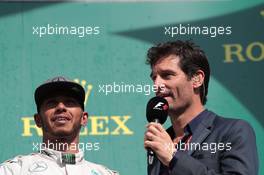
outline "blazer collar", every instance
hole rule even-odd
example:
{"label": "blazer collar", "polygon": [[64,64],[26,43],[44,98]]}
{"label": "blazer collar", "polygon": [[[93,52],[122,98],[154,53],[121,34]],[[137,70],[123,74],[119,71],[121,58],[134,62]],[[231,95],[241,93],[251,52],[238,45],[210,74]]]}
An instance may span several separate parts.
{"label": "blazer collar", "polygon": [[[206,110],[205,110],[200,114],[199,115],[199,120],[193,119],[197,121],[193,122],[192,120],[189,126],[189,123],[187,127],[191,127],[192,131],[192,138],[190,142],[190,143],[201,144],[205,139],[211,132],[211,129],[213,125],[213,122],[215,118],[216,114],[213,113],[213,112]],[[175,137],[175,134],[172,126],[167,129],[168,134],[170,135],[172,139]],[[189,149],[188,152],[189,156],[190,155],[196,150],[193,150]],[[197,126],[193,126],[194,122]]]}
{"label": "blazer collar", "polygon": [[[216,114],[213,113],[213,112],[206,110],[204,113],[201,121],[196,128],[192,135],[192,139],[191,139],[190,143],[201,144],[211,132],[213,125],[213,124]],[[192,149],[189,149],[188,152],[189,156],[190,155],[196,150]]]}

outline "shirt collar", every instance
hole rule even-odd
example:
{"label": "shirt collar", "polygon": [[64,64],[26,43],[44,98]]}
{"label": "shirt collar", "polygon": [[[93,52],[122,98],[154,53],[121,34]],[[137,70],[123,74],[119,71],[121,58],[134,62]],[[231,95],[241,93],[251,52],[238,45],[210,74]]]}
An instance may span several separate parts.
{"label": "shirt collar", "polygon": [[84,158],[84,153],[82,151],[78,151],[80,152],[74,154],[70,153],[69,153],[58,151],[51,149],[43,147],[40,151],[41,154],[47,156],[55,161],[60,164],[75,164],[81,162]]}
{"label": "shirt collar", "polygon": [[[187,124],[184,129],[184,135],[192,135],[195,131],[195,130],[202,121],[205,115],[208,111],[206,108],[205,110],[204,110],[200,113]],[[175,134],[172,126],[168,128],[167,131],[173,140],[174,137],[175,139]]]}

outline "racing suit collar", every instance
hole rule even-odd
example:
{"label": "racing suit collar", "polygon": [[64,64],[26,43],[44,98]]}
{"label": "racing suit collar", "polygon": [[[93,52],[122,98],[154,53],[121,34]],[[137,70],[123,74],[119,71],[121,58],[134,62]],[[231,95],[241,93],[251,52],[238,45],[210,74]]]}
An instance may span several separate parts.
{"label": "racing suit collar", "polygon": [[62,165],[65,164],[75,164],[80,163],[83,159],[84,161],[84,154],[80,149],[79,152],[74,154],[70,153],[69,153],[58,151],[51,149],[43,147],[40,152],[43,155],[45,155],[52,159],[58,163]]}

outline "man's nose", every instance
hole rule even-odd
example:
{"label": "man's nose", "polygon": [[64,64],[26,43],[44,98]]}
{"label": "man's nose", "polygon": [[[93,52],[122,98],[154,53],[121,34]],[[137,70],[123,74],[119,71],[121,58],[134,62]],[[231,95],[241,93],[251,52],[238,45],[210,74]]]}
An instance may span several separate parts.
{"label": "man's nose", "polygon": [[160,92],[162,89],[163,88],[165,87],[165,83],[164,78],[163,80],[160,76],[156,76],[155,80],[153,80],[155,86],[158,88],[158,92]]}
{"label": "man's nose", "polygon": [[164,81],[160,76],[156,76],[155,80],[152,81],[154,81],[154,85],[157,85],[155,86],[160,87],[164,85]]}
{"label": "man's nose", "polygon": [[66,108],[65,104],[61,101],[60,100],[57,104],[56,109],[59,110],[65,110]]}

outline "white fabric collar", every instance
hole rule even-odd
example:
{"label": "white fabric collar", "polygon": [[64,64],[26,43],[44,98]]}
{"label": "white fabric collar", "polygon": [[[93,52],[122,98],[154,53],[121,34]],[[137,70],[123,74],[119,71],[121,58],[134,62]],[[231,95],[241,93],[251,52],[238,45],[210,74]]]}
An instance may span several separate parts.
{"label": "white fabric collar", "polygon": [[84,155],[83,151],[79,150],[79,152],[74,154],[73,153],[69,153],[58,151],[51,149],[43,147],[42,147],[40,151],[41,154],[44,155],[45,155],[52,159],[58,163],[63,164],[75,164],[80,162],[84,159]]}

